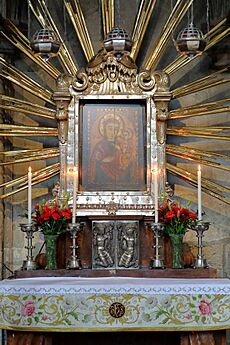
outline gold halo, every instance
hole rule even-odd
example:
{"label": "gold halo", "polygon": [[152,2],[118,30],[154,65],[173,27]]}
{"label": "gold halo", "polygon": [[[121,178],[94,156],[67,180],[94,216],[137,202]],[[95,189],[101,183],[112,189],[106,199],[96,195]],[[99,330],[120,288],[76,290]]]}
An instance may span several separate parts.
{"label": "gold halo", "polygon": [[112,114],[110,114],[112,113],[104,115],[100,120],[99,125],[99,131],[100,135],[104,137],[104,134],[105,122],[110,121],[117,121],[119,125],[118,135],[120,135],[124,127],[124,123],[120,115]]}

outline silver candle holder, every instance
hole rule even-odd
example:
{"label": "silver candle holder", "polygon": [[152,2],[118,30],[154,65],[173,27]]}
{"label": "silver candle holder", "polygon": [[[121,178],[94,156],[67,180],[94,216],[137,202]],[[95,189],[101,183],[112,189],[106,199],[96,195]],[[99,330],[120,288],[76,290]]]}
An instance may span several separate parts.
{"label": "silver candle holder", "polygon": [[208,266],[207,262],[203,255],[203,240],[204,232],[208,230],[209,228],[210,223],[208,222],[198,221],[198,223],[191,229],[194,230],[196,232],[196,236],[198,240],[197,249],[198,247],[198,252],[197,257],[195,261],[194,268],[207,268]]}
{"label": "silver candle holder", "polygon": [[72,224],[68,224],[67,229],[69,232],[71,236],[72,241],[72,245],[70,247],[71,251],[72,249],[72,254],[70,258],[67,261],[67,269],[81,269],[81,261],[77,256],[77,251],[78,247],[77,240],[79,232],[83,230],[83,223],[70,223]]}
{"label": "silver candle holder", "polygon": [[34,233],[38,231],[38,230],[34,225],[28,224],[20,224],[21,230],[23,232],[26,234],[27,244],[25,247],[25,248],[27,251],[27,255],[25,260],[24,261],[23,259],[22,270],[35,270],[37,269],[37,265],[33,258],[33,250],[35,247],[33,244]]}
{"label": "silver candle holder", "polygon": [[156,268],[163,269],[164,267],[164,263],[160,256],[160,255],[159,251],[161,247],[159,244],[159,240],[163,233],[164,227],[165,226],[161,223],[152,223],[148,225],[150,225],[150,228],[154,235],[155,241],[155,245],[152,247],[155,248],[155,255],[153,259],[151,261],[150,267],[154,269]]}

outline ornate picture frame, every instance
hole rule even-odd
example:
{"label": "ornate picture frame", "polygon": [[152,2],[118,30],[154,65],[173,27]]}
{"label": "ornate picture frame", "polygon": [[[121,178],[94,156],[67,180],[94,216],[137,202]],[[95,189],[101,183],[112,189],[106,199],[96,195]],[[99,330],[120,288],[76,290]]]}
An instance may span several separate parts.
{"label": "ornate picture frame", "polygon": [[[78,215],[113,213],[120,214],[132,214],[136,213],[145,214],[152,211],[153,205],[154,191],[152,177],[152,172],[157,165],[156,111],[154,102],[152,98],[147,96],[113,96],[113,98],[104,96],[85,96],[81,95],[80,97],[74,96],[69,107],[69,118],[67,166],[67,191],[71,194],[73,187],[73,175],[70,173],[75,165],[78,171],[77,192],[77,203],[80,209]],[[105,175],[103,180],[92,179],[96,177],[96,165],[108,152],[108,145],[104,145],[103,131],[105,130],[105,123],[107,120],[110,125],[116,124],[122,126],[122,130],[118,128],[117,138],[115,144],[117,151],[113,149],[113,157],[109,157],[111,163],[103,165]],[[132,131],[133,140],[130,144],[124,137],[124,131],[125,129],[129,136]],[[123,159],[123,164],[127,164],[127,176],[119,165]],[[130,182],[129,175],[133,172],[136,179],[131,179],[137,183]],[[126,157],[124,153],[126,144],[132,145],[126,148],[130,152]],[[108,172],[108,182],[104,179]],[[117,171],[112,171],[111,167],[115,170],[117,166]]]}
{"label": "ornate picture frame", "polygon": [[[154,210],[154,193],[159,195],[165,192],[166,170],[166,121],[169,115],[168,110],[168,103],[171,97],[169,90],[169,77],[162,71],[143,70],[139,72],[132,58],[128,55],[117,56],[102,50],[87,65],[85,69],[80,69],[74,77],[67,75],[61,75],[57,81],[57,89],[53,97],[57,105],[57,111],[56,118],[59,124],[60,172],[60,195],[67,192],[73,195],[73,189],[77,190],[76,196],[77,212],[78,216],[111,215],[152,215]],[[110,117],[109,123],[115,128],[115,121],[118,129],[117,139],[114,143],[113,154],[108,157],[109,149],[102,145],[105,129],[105,116]],[[130,115],[128,109],[131,105],[135,107],[138,115],[136,120],[134,115]],[[133,184],[127,180],[130,173],[142,176],[133,180]],[[140,147],[141,151],[135,150],[135,146],[141,137],[143,141]],[[91,104],[95,111],[89,116],[87,108]],[[94,176],[99,166],[102,173],[100,178]],[[127,175],[123,175],[125,163],[128,167]],[[125,139],[125,135],[132,137],[131,144]],[[103,113],[96,112],[98,107],[102,107]],[[77,179],[74,173],[75,169],[78,173]],[[153,188],[156,180],[158,188]],[[77,186],[72,182],[77,180]],[[124,133],[123,129],[127,129],[127,133]],[[123,154],[127,148],[127,155]],[[113,115],[109,114],[112,108]],[[133,154],[133,158],[134,164],[131,164]],[[132,165],[137,168],[135,172]],[[109,177],[108,182],[104,177]],[[139,112],[138,107],[143,108]],[[87,124],[90,118],[91,124]],[[124,123],[123,128],[119,124]],[[93,157],[97,162],[93,163]],[[104,160],[102,166],[100,161]],[[158,174],[153,174],[154,170]],[[106,115],[106,106],[108,111]]]}
{"label": "ornate picture frame", "polygon": [[106,101],[101,103],[85,102],[80,104],[80,130],[79,139],[81,143],[81,152],[79,152],[79,190],[100,192],[105,191],[125,191],[129,192],[146,190],[146,134],[145,130],[146,126],[146,117],[145,102],[128,102]]}

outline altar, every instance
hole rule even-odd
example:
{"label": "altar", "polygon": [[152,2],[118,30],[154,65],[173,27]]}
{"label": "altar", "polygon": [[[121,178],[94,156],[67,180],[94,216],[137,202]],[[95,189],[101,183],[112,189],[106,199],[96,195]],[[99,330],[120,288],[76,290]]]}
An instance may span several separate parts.
{"label": "altar", "polygon": [[[166,166],[166,127],[170,116],[168,105],[171,97],[169,76],[164,71],[148,70],[139,71],[127,48],[116,50],[113,30],[110,34],[111,47],[104,42],[104,48],[88,62],[84,70],[78,71],[76,75],[63,74],[57,77],[57,87],[52,97],[56,107],[55,118],[58,124],[60,163],[60,180],[53,196],[36,206],[33,214],[31,205],[32,171],[28,171],[28,223],[19,225],[25,234],[27,255],[20,270],[16,270],[12,279],[3,280],[0,284],[0,328],[7,331],[7,345],[61,345],[66,342],[83,344],[139,345],[145,336],[145,344],[165,345],[171,342],[176,345],[226,345],[226,329],[230,328],[230,280],[216,278],[216,270],[209,267],[203,255],[202,235],[209,229],[209,222],[202,218],[201,195],[201,171],[199,166],[197,182],[193,179],[198,191],[198,210],[193,212],[173,200],[173,192],[167,181]],[[188,229],[195,231],[198,242],[197,259],[190,250],[189,262],[183,258],[183,237]],[[39,266],[33,252],[34,246],[32,242],[37,231],[43,232],[46,248],[44,253],[46,264]],[[171,235],[181,235],[179,262],[172,259],[177,247],[173,248],[173,237],[167,232],[169,223],[172,218]],[[51,252],[48,247],[49,235],[53,236]]]}
{"label": "altar", "polygon": [[108,331],[173,331],[214,330],[230,328],[230,281],[226,279],[169,279],[134,278],[120,277],[87,278],[73,277],[64,278],[58,277],[51,277],[49,278],[30,278],[2,281],[0,285],[1,310],[0,321],[1,328],[18,330],[27,329],[35,331],[46,331],[50,332],[61,331],[77,332]]}

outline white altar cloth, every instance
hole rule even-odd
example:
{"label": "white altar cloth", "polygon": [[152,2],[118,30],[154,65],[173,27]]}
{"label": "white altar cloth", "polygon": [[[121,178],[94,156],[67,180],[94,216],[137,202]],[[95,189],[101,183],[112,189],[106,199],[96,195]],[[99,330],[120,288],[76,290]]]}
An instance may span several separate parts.
{"label": "white altar cloth", "polygon": [[162,330],[210,330],[230,328],[230,279],[175,279],[133,278],[119,277],[87,278],[67,277],[69,278],[52,277],[50,278],[36,278],[14,279],[5,280],[0,282],[0,328],[6,329],[48,331],[103,331]]}

